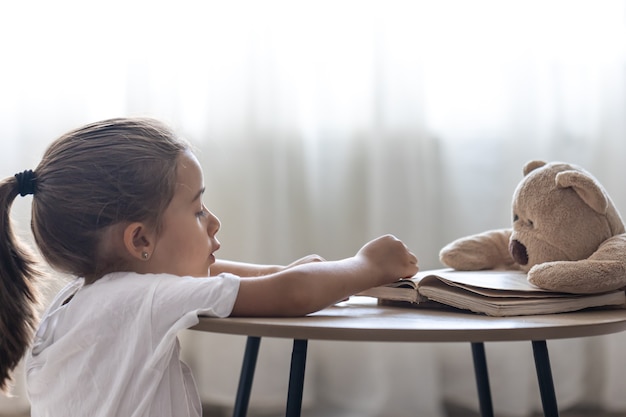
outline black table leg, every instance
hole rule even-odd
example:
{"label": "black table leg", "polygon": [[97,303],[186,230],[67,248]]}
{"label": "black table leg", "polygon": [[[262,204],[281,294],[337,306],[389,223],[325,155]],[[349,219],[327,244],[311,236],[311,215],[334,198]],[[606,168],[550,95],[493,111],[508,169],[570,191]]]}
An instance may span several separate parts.
{"label": "black table leg", "polygon": [[547,417],[558,417],[558,410],[550,363],[546,340],[540,341],[532,341],[533,352],[538,380],[544,415]]}
{"label": "black table leg", "polygon": [[291,362],[286,411],[286,417],[299,417],[301,414],[301,410],[306,361],[308,341],[304,340],[296,339],[293,343]]}
{"label": "black table leg", "polygon": [[252,385],[258,354],[260,343],[260,337],[249,336],[247,339],[245,351],[240,376],[233,415],[233,417],[245,417],[247,413]]}
{"label": "black table leg", "polygon": [[485,351],[484,343],[480,342],[471,343],[474,368],[479,400],[480,411],[481,417],[494,417],[492,402]]}

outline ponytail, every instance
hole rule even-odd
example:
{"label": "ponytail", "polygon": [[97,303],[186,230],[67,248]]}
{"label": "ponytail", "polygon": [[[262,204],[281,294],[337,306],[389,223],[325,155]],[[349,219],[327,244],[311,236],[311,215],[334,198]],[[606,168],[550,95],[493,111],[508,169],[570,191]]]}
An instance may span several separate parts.
{"label": "ponytail", "polygon": [[12,372],[24,355],[31,341],[33,331],[37,321],[38,295],[35,285],[38,274],[35,264],[34,256],[16,236],[11,225],[10,208],[17,194],[25,194],[19,190],[23,188],[23,178],[19,175],[0,181],[0,391],[7,392]]}

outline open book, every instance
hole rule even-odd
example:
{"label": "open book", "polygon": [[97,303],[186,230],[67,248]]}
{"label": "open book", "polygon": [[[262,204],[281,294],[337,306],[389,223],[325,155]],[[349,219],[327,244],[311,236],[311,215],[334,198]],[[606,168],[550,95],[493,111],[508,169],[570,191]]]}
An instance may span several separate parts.
{"label": "open book", "polygon": [[421,305],[428,306],[436,303],[493,316],[510,316],[547,314],[574,311],[592,307],[617,306],[626,307],[626,293],[622,290],[598,294],[581,295],[549,291],[537,287],[527,281],[526,273],[519,271],[489,270],[477,271],[459,271],[451,269],[440,269],[420,272],[410,279],[404,279],[388,285],[368,289],[357,295],[376,297],[383,303],[391,302],[396,305],[417,306]]}

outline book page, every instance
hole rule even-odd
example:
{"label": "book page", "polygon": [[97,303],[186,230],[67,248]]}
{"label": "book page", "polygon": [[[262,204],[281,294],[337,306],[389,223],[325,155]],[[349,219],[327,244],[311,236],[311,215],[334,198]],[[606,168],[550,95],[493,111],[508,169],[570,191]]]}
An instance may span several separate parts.
{"label": "book page", "polygon": [[482,313],[492,316],[509,316],[520,315],[549,314],[579,310],[591,307],[623,306],[626,301],[626,297],[623,291],[617,291],[608,293],[580,296],[573,295],[550,299],[542,297],[489,297],[465,291],[458,287],[447,285],[438,279],[433,279],[433,284],[423,288],[423,295],[434,301],[458,308],[469,310],[478,313]]}
{"label": "book page", "polygon": [[429,285],[434,278],[447,284],[463,288],[467,290],[488,296],[497,297],[508,297],[513,296],[522,297],[526,296],[531,297],[543,296],[552,297],[568,296],[571,294],[554,292],[542,289],[528,282],[527,278],[527,274],[521,271],[503,270],[461,271],[449,269],[443,269],[439,270],[425,271],[417,274],[413,279],[417,281],[419,287]]}

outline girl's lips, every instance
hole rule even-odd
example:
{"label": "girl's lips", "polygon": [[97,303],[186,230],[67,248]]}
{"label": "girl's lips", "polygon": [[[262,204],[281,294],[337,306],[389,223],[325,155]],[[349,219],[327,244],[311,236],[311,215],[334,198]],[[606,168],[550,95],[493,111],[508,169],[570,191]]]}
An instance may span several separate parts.
{"label": "girl's lips", "polygon": [[219,242],[215,241],[213,245],[212,246],[213,250],[209,255],[209,260],[212,265],[214,263],[216,259],[214,253],[219,250],[221,245],[220,244]]}

